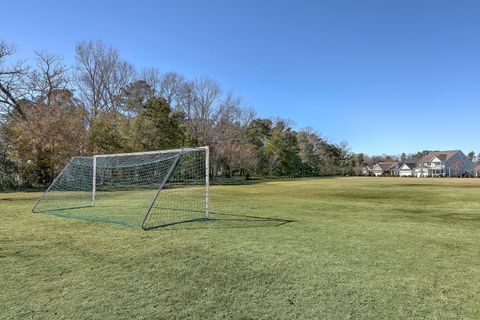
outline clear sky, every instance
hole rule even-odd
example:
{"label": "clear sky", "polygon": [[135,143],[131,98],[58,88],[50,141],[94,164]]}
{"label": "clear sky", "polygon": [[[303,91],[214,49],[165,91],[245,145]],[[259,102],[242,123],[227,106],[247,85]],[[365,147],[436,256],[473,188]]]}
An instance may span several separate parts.
{"label": "clear sky", "polygon": [[207,75],[218,80],[226,91],[232,89],[262,116],[279,116],[293,119],[296,128],[313,127],[333,142],[348,141],[353,151],[373,154],[410,152],[426,149],[459,149],[480,151],[479,135],[480,101],[480,1],[443,0],[315,1],[173,1],[28,1],[17,0],[1,2],[0,38],[18,44],[20,57],[30,58],[34,49],[43,49],[63,55],[69,64],[74,58],[74,45],[78,40],[101,39],[118,49],[123,57],[140,68],[154,66],[163,71],[178,71],[191,78]]}

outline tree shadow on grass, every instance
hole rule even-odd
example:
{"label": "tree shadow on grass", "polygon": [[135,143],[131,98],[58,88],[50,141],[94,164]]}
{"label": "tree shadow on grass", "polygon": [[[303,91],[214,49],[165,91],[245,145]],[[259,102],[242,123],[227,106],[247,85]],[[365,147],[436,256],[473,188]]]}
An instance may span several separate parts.
{"label": "tree shadow on grass", "polygon": [[242,215],[214,212],[210,212],[208,220],[206,219],[197,219],[186,221],[182,221],[162,226],[154,229],[156,230],[169,230],[192,229],[225,229],[248,228],[281,227],[280,226],[290,223],[295,222],[294,220],[246,215]]}
{"label": "tree shadow on grass", "polygon": [[45,192],[46,188],[40,187],[32,187],[30,188],[24,187],[20,188],[12,188],[0,189],[0,193],[6,194],[23,193],[35,193],[39,192],[41,193]]}

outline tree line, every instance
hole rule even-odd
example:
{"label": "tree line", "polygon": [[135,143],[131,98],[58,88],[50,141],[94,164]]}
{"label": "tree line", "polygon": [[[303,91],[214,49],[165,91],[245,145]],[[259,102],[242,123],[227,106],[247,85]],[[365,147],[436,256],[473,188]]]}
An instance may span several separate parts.
{"label": "tree line", "polygon": [[100,41],[79,41],[75,47],[75,62],[71,65],[66,64],[61,56],[45,51],[35,51],[33,64],[16,58],[17,48],[3,39],[0,43],[0,188],[40,186],[48,185],[72,156],[108,153],[148,151],[162,149],[209,145],[211,149],[212,178],[259,175],[291,177],[308,176],[345,175],[358,173],[364,156],[351,153],[345,143],[333,144],[311,129],[294,130],[289,120],[278,118],[258,118],[254,109],[247,107],[232,91],[224,92],[217,81],[208,77],[189,79],[177,72],[160,72],[156,67],[139,70],[132,64],[122,58],[117,50]]}

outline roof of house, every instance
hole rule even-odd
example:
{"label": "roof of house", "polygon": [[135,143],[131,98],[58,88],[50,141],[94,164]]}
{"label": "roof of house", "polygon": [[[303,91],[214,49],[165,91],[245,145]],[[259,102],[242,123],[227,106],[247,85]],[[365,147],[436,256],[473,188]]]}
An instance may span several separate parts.
{"label": "roof of house", "polygon": [[407,159],[406,159],[402,161],[399,161],[399,166],[403,165],[405,163],[409,164],[413,164],[417,162],[415,159],[411,158]]}
{"label": "roof of house", "polygon": [[381,170],[388,171],[396,168],[397,164],[397,162],[382,162],[377,164],[383,169]]}
{"label": "roof of house", "polygon": [[436,157],[442,161],[445,161],[449,159],[455,155],[459,152],[461,152],[461,150],[447,150],[449,151],[445,151],[431,152],[419,160],[418,162],[429,162],[435,157]]}
{"label": "roof of house", "polygon": [[399,164],[399,168],[400,168],[404,165],[406,165],[409,169],[413,169],[416,168],[417,165],[416,162],[402,162],[400,163]]}

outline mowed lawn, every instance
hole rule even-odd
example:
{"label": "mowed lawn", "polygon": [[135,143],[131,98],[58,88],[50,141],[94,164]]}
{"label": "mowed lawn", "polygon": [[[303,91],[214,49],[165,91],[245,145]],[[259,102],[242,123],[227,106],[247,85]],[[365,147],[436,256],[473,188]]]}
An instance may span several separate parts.
{"label": "mowed lawn", "polygon": [[146,231],[115,224],[69,219],[46,214],[32,214],[31,210],[41,193],[0,193],[0,319],[349,319],[385,319],[414,318],[445,319],[480,319],[480,179],[336,178],[269,181],[240,186],[212,186],[211,192],[212,221],[181,225],[171,228]]}

